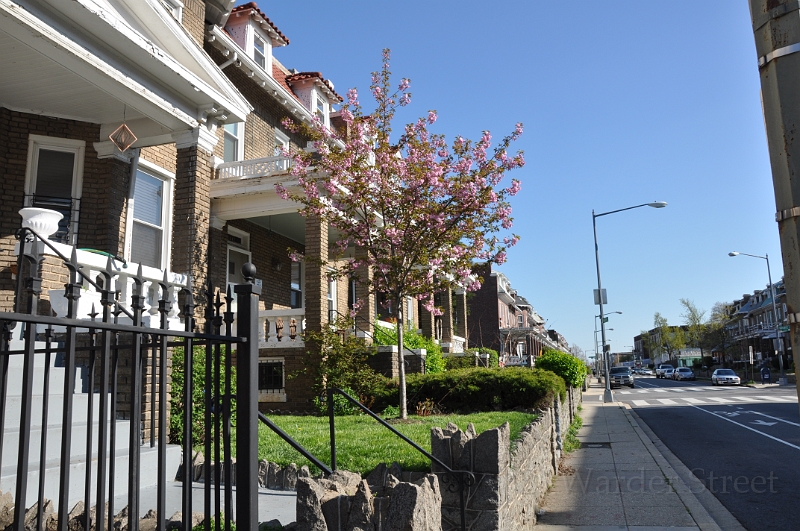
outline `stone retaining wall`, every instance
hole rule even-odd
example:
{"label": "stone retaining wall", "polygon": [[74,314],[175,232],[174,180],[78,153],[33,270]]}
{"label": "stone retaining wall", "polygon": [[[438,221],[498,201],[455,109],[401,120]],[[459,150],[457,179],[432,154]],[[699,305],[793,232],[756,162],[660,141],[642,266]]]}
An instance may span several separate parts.
{"label": "stone retaining wall", "polygon": [[[564,439],[581,400],[580,390],[570,389],[564,401],[559,400],[551,407],[540,411],[537,419],[523,430],[513,449],[510,444],[510,430],[508,424],[476,435],[471,423],[464,432],[451,423],[445,430],[432,428],[431,443],[433,455],[455,470],[465,470],[474,473],[475,482],[466,492],[466,506],[467,528],[471,531],[513,531],[527,529],[536,523],[536,511],[558,469]],[[460,499],[455,478],[434,465],[433,471],[439,478],[442,496],[442,530],[447,531],[460,528]]]}

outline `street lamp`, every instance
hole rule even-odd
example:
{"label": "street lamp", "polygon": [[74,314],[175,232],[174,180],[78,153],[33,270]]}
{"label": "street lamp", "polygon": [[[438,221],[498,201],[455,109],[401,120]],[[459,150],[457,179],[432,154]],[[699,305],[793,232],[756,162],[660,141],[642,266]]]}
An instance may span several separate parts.
{"label": "street lamp", "polygon": [[605,381],[604,402],[607,403],[614,401],[610,386],[609,373],[610,372],[608,354],[606,351],[606,333],[604,321],[603,292],[602,288],[599,261],[599,250],[597,241],[596,222],[596,218],[624,211],[647,206],[654,208],[662,208],[667,206],[667,202],[652,202],[597,214],[592,209],[593,228],[596,260],[597,278],[597,303],[600,307],[601,329],[601,333],[603,349],[603,356],[605,364]]}
{"label": "street lamp", "polygon": [[[775,338],[778,339],[779,329],[778,313],[776,303],[776,296],[773,284],[771,278],[771,271],[769,263],[768,254],[764,256],[755,255],[734,251],[729,253],[729,256],[734,257],[739,255],[743,255],[756,258],[765,259],[768,271],[768,277],[772,302],[773,315],[775,323]],[[781,385],[786,385],[787,382],[785,374],[783,361],[784,349],[783,340],[781,339],[778,341],[780,349],[779,356],[780,378],[778,382]]]}
{"label": "street lamp", "polygon": [[[597,327],[597,319],[601,316],[596,314],[595,319],[595,355],[597,356],[598,352],[597,351],[597,346],[598,344],[596,334],[599,330]],[[607,316],[613,314],[622,314],[622,312],[618,311],[612,311],[614,312],[609,312],[605,314]]]}

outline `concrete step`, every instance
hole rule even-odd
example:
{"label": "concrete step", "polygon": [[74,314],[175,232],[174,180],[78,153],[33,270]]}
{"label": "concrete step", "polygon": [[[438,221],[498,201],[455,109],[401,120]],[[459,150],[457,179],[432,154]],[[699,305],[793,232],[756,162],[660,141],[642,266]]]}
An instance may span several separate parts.
{"label": "concrete step", "polygon": [[[22,396],[8,396],[5,403],[5,412],[6,416],[5,425],[11,428],[19,427],[22,407]],[[51,394],[49,398],[47,421],[47,426],[61,426],[64,404],[64,394]],[[88,422],[88,412],[89,394],[79,393],[72,395],[73,404],[72,411],[73,420],[79,422]],[[32,427],[39,429],[42,425],[42,418],[43,396],[32,396],[31,408],[32,414]],[[92,419],[95,423],[99,421],[100,395],[96,392],[93,396],[94,401]],[[110,408],[110,394],[109,396],[109,410]]]}
{"label": "concrete step", "polygon": [[[141,446],[139,478],[142,491],[154,488],[158,478],[158,462],[157,449],[148,446]],[[84,497],[86,473],[86,460],[75,459],[70,463],[69,492],[69,500],[68,504],[70,509]],[[115,496],[124,496],[128,493],[129,459],[129,452],[120,450],[115,457]],[[46,463],[44,497],[51,500],[56,504],[58,500],[60,470],[58,461]],[[168,445],[166,455],[166,477],[168,482],[174,480],[181,462],[182,452],[180,446]],[[27,474],[26,506],[32,505],[36,500],[38,491],[39,469],[38,465],[29,467]],[[0,490],[16,494],[16,465],[13,466],[4,466],[0,475]],[[91,461],[91,476],[92,494],[96,496],[97,473],[98,461],[95,454]],[[115,512],[119,511],[126,504],[116,505]]]}
{"label": "concrete step", "polygon": [[[7,428],[4,435],[2,453],[2,464],[4,468],[9,465],[16,465],[19,453],[20,433],[18,424],[15,428]],[[72,427],[71,446],[71,454],[75,459],[85,458],[89,425],[84,422],[75,422]],[[45,461],[60,459],[63,431],[61,426],[47,427],[46,455]],[[117,420],[116,425],[116,438],[115,447],[117,451],[126,451],[129,446],[130,422],[126,420]],[[29,443],[29,463],[38,464],[40,460],[40,455],[42,428],[31,429],[31,437]],[[95,423],[92,427],[92,453],[97,453],[99,433],[99,424]],[[110,423],[108,423],[109,435],[108,448],[110,444]]]}

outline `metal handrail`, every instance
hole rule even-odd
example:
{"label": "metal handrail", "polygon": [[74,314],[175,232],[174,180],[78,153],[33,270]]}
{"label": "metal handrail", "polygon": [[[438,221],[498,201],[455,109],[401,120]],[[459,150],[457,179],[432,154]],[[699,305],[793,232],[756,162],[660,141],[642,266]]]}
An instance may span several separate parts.
{"label": "metal handrail", "polygon": [[331,468],[336,471],[335,421],[333,397],[335,392],[342,395],[352,404],[377,421],[415,449],[443,469],[457,481],[460,500],[461,531],[466,531],[466,510],[465,489],[475,484],[475,478],[472,472],[461,470],[454,470],[410,439],[404,435],[368,408],[340,388],[327,388],[327,395],[331,445]]}
{"label": "metal handrail", "polygon": [[258,413],[259,420],[263,423],[305,457],[321,470],[322,470],[329,475],[333,473],[331,469],[323,463],[317,458],[275,424],[261,412]]}

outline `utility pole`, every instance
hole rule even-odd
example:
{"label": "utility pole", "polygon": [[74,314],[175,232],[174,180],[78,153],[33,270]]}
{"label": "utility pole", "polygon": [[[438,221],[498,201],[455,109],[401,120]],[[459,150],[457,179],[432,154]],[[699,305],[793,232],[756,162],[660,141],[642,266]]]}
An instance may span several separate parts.
{"label": "utility pole", "polygon": [[776,219],[780,236],[786,293],[787,317],[790,324],[790,337],[792,346],[793,360],[797,362],[795,354],[800,351],[800,273],[797,269],[800,265],[800,132],[796,129],[800,123],[800,33],[800,5],[797,0],[749,0],[762,90],[762,100],[776,203]]}

